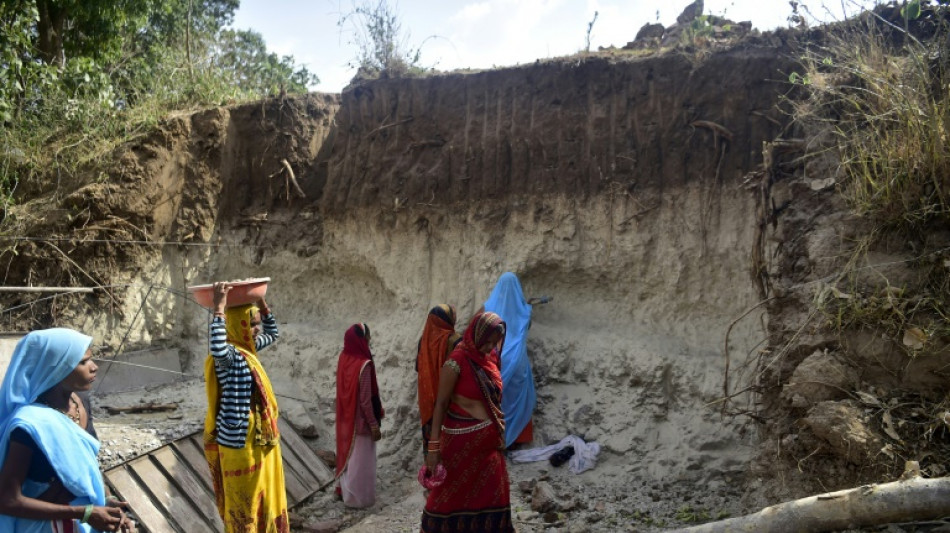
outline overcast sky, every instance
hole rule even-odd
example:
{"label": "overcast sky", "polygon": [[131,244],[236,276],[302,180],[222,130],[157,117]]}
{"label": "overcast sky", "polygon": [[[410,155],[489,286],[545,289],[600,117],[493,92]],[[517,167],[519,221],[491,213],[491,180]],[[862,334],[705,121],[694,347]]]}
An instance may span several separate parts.
{"label": "overcast sky", "polygon": [[[421,47],[422,66],[446,70],[465,68],[481,69],[528,63],[537,59],[569,55],[584,49],[587,26],[597,11],[598,16],[591,33],[591,49],[612,45],[620,47],[632,40],[640,27],[649,22],[671,25],[689,1],[685,0],[400,0],[396,6],[410,46]],[[339,92],[353,76],[355,70],[348,65],[357,55],[352,25],[338,25],[341,16],[352,11],[353,0],[242,0],[235,17],[234,28],[252,29],[262,34],[270,49],[282,55],[289,54],[320,77],[320,84],[311,89],[324,92]],[[791,9],[787,0],[705,0],[705,12],[739,21],[750,20],[756,28],[767,30],[786,25]],[[842,17],[843,9],[853,14],[861,4],[870,4],[873,0],[800,0],[814,16],[824,20]]]}

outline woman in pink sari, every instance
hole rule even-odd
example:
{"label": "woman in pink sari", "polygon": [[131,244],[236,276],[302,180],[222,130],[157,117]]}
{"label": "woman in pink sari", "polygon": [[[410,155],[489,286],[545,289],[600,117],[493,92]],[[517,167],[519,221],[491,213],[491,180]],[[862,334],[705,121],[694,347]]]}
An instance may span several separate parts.
{"label": "woman in pink sari", "polygon": [[339,484],[336,490],[347,507],[364,508],[376,504],[376,443],[381,437],[380,423],[385,414],[381,405],[373,358],[369,345],[371,337],[369,328],[366,324],[358,323],[349,328],[344,337],[344,347],[339,357],[337,374],[336,421],[337,464],[336,473]]}

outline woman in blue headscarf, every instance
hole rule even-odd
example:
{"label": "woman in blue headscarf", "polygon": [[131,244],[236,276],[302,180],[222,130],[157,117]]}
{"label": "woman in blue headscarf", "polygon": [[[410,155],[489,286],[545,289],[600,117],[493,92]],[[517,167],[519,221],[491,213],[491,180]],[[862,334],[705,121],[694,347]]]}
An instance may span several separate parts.
{"label": "woman in blue headscarf", "polygon": [[97,371],[90,348],[92,338],[70,329],[55,328],[31,332],[17,343],[0,392],[0,533],[79,533],[131,531],[132,526],[120,509],[126,504],[115,501],[106,502],[105,489],[96,459],[100,443],[83,428],[89,425],[89,416],[75,393],[90,390]]}
{"label": "woman in blue headscarf", "polygon": [[514,273],[507,272],[502,274],[488,299],[483,306],[484,311],[496,313],[506,322],[507,326],[501,359],[502,395],[502,408],[505,420],[505,435],[506,447],[518,443],[530,442],[533,438],[532,414],[536,403],[535,386],[530,362],[528,358],[526,342],[531,320],[532,303],[547,303],[548,298],[525,300],[520,282]]}

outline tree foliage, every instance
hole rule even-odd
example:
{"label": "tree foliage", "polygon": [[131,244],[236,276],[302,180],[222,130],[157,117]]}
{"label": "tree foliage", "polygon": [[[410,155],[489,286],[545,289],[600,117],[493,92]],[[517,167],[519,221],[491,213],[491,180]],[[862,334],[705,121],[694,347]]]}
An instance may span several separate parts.
{"label": "tree foliage", "polygon": [[222,71],[236,86],[261,88],[268,92],[273,92],[279,89],[283,89],[289,92],[305,92],[308,85],[316,81],[316,77],[304,67],[295,67],[293,56],[278,57],[278,55],[267,51],[265,42],[259,33],[248,30],[226,30],[221,33],[218,48],[218,64]]}
{"label": "tree foliage", "polygon": [[111,146],[135,135],[169,110],[220,104],[260,97],[280,91],[304,92],[319,79],[288,56],[279,57],[268,51],[263,38],[255,32],[229,29],[240,0],[1,0],[0,5],[0,205],[0,212],[18,183],[53,169],[60,175],[76,172],[79,165],[109,152]]}
{"label": "tree foliage", "polygon": [[373,79],[383,77],[398,77],[420,73],[424,71],[420,64],[421,58],[421,47],[415,48],[410,45],[408,32],[404,32],[398,14],[398,4],[389,0],[354,0],[351,11],[340,18],[337,25],[342,29],[349,27],[353,33],[352,43],[358,47],[358,55],[350,66],[358,69],[355,79]]}
{"label": "tree foliage", "polygon": [[30,113],[60,97],[83,99],[91,97],[99,103],[125,106],[161,91],[155,87],[187,72],[187,78],[175,80],[181,94],[171,99],[178,102],[189,99],[200,103],[201,88],[216,78],[220,90],[227,92],[226,84],[232,84],[236,93],[267,94],[282,88],[292,92],[304,91],[319,80],[305,68],[297,66],[291,56],[280,57],[268,52],[261,36],[253,32],[228,29],[240,0],[7,0],[0,4],[0,120],[8,122],[24,113]]}

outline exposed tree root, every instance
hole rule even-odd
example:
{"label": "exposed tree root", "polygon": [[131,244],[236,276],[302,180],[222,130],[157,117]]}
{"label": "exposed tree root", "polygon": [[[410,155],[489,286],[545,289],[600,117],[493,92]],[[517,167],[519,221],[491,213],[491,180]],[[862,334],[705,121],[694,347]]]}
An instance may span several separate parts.
{"label": "exposed tree root", "polygon": [[693,533],[725,533],[739,532],[774,533],[807,532],[812,533],[837,531],[845,529],[903,522],[932,520],[950,515],[950,478],[923,478],[910,475],[909,479],[889,483],[866,486],[813,496],[768,507],[754,514],[688,528],[682,531]]}

